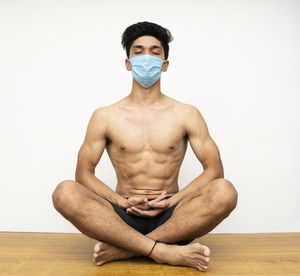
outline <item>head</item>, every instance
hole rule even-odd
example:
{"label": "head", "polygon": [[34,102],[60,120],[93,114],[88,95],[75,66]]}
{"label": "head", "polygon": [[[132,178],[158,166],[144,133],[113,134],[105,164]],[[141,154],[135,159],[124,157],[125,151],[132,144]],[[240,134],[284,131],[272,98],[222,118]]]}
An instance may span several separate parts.
{"label": "head", "polygon": [[[149,55],[153,56],[162,60],[161,71],[166,73],[169,63],[168,59],[169,48],[168,44],[173,38],[168,30],[154,23],[146,22],[139,22],[128,27],[124,32],[122,36],[122,42],[123,47],[126,51],[127,59],[126,57],[125,64],[128,71],[132,71],[132,63],[130,59],[138,56]],[[154,80],[151,75],[150,80],[149,79],[149,75],[142,77],[144,81],[146,77],[150,84]],[[133,80],[137,77],[133,71]],[[160,76],[156,74],[156,78]]]}
{"label": "head", "polygon": [[139,22],[128,27],[126,29],[123,34],[121,43],[123,47],[126,51],[127,58],[132,57],[132,47],[135,41],[139,38],[145,36],[150,36],[154,38],[159,41],[159,46],[162,47],[162,59],[167,61],[169,53],[169,47],[168,43],[172,41],[173,38],[169,30],[157,24],[145,21],[143,22]]}

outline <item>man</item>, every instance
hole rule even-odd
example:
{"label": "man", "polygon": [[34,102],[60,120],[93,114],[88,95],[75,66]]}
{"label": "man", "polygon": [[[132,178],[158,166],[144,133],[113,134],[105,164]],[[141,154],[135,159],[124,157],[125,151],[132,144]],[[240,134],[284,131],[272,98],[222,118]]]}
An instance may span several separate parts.
{"label": "man", "polygon": [[[223,168],[218,148],[210,136],[205,121],[196,107],[182,103],[163,94],[160,89],[160,74],[168,69],[169,63],[168,59],[169,43],[173,38],[168,30],[156,24],[148,22],[140,22],[128,27],[123,34],[122,43],[127,55],[125,64],[128,71],[132,71],[133,78],[131,94],[110,106],[100,107],[94,111],[89,122],[84,142],[79,151],[75,180],[65,180],[59,184],[53,194],[54,206],[59,212],[84,234],[99,241],[94,246],[93,260],[98,266],[113,260],[130,258],[141,255],[148,256],[158,263],[167,263],[173,265],[191,266],[201,271],[207,271],[210,253],[210,248],[197,242],[189,243],[194,239],[208,233],[230,214],[237,204],[237,192],[231,183],[224,179]],[[188,141],[204,169],[200,175],[179,192],[178,186],[178,173],[186,151]],[[95,169],[105,148],[116,171],[117,181],[116,192],[111,189],[94,175]]]}

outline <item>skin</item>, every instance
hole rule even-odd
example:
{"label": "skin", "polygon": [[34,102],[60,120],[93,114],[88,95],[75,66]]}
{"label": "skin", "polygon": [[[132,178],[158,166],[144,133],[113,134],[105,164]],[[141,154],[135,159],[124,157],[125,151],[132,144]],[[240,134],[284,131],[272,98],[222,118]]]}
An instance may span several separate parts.
{"label": "skin", "polygon": [[[94,111],[89,122],[84,142],[79,150],[75,181],[67,180],[60,182],[53,194],[53,201],[55,208],[84,234],[99,241],[94,246],[93,260],[98,266],[113,260],[129,258],[140,255],[148,255],[154,244],[154,240],[159,240],[150,257],[156,262],[193,267],[201,271],[207,271],[211,251],[208,247],[197,242],[182,246],[166,244],[199,237],[208,233],[230,214],[237,204],[237,192],[232,183],[224,178],[223,167],[218,148],[210,135],[206,124],[199,110],[194,106],[182,103],[163,94],[160,89],[160,79],[152,86],[146,89],[133,79],[131,94],[110,106],[101,107]],[[178,203],[170,219],[147,235],[143,235],[129,226],[116,214],[108,200],[136,216],[153,217]],[[178,184],[179,170],[185,154],[188,142],[203,168],[203,172],[183,189],[179,191]],[[129,58],[146,54],[165,59],[164,52],[159,40],[151,36],[142,36],[135,40],[131,46]],[[105,149],[106,149],[116,172],[117,184],[115,192],[94,175],[95,169]],[[125,58],[126,70],[131,71],[130,59]],[[166,72],[170,61],[165,61],[162,66],[162,72]]]}

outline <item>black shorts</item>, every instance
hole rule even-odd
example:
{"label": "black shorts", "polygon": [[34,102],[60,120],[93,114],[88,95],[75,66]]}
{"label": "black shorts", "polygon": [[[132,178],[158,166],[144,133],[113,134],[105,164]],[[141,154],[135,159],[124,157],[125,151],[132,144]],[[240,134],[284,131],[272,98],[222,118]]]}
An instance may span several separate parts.
{"label": "black shorts", "polygon": [[[158,227],[166,222],[171,216],[177,204],[167,209],[167,210],[152,218],[150,218],[142,217],[131,214],[126,213],[126,210],[119,207],[113,203],[109,201],[108,201],[112,206],[113,207],[115,212],[119,215],[124,222],[139,232],[145,235],[151,232]],[[191,242],[193,240],[185,240],[183,241],[179,241],[174,244],[185,245]]]}

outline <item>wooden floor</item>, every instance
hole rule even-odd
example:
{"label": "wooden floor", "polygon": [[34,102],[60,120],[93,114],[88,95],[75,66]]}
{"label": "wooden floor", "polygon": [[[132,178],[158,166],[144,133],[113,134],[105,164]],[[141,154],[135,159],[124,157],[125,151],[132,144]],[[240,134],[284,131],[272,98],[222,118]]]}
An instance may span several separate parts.
{"label": "wooden floor", "polygon": [[245,234],[210,234],[195,240],[208,246],[212,253],[208,272],[204,273],[192,268],[157,264],[150,259],[143,257],[128,260],[111,262],[97,268],[92,262],[92,252],[95,241],[80,234],[33,233],[0,232],[0,275],[20,275],[24,276],[45,275],[53,275],[57,276],[72,275],[90,276],[101,275],[122,275],[126,276],[153,275],[205,275],[209,276],[216,275],[247,275],[252,276],[261,275],[300,276],[300,233]]}

